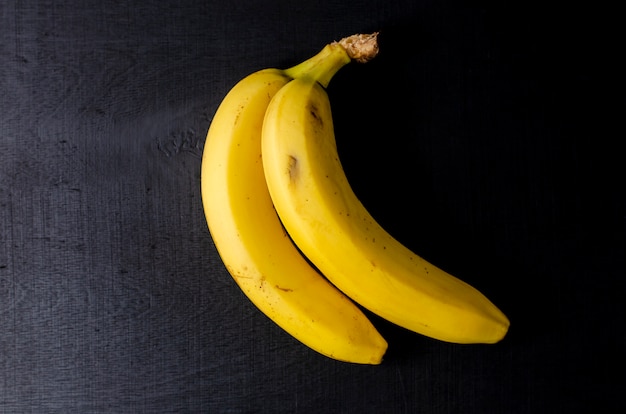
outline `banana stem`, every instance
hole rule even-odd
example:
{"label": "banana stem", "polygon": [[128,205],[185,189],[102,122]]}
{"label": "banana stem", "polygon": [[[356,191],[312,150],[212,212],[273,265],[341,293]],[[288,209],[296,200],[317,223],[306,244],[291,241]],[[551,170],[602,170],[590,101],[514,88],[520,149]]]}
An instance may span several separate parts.
{"label": "banana stem", "polygon": [[353,60],[360,63],[364,63],[374,58],[378,52],[377,32],[370,34],[356,34],[331,43],[325,46],[319,53],[307,60],[286,70],[285,73],[292,78],[309,78],[316,81],[326,88],[332,78],[337,72],[341,68]]}
{"label": "banana stem", "polygon": [[379,52],[377,37],[380,32],[375,32],[371,34],[356,34],[342,39],[338,42],[346,51],[349,57],[359,63],[366,63],[375,57]]}

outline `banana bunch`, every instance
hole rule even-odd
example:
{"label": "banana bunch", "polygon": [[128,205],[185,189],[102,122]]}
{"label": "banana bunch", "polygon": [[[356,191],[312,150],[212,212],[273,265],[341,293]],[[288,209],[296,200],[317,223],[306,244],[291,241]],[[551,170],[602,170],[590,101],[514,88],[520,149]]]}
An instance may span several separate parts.
{"label": "banana bunch", "polygon": [[504,337],[510,325],[507,317],[478,290],[424,260],[397,241],[376,222],[353,192],[340,162],[335,141],[331,108],[325,88],[337,71],[351,61],[366,62],[378,54],[377,33],[369,35],[354,35],[326,45],[317,55],[289,69],[265,69],[247,76],[233,87],[219,106],[209,128],[202,161],[201,180],[202,199],[209,230],[222,260],[234,280],[253,304],[288,333],[311,349],[336,360],[365,364],[380,364],[388,344],[361,310],[360,306],[406,329],[443,341],[458,343],[496,343]]}

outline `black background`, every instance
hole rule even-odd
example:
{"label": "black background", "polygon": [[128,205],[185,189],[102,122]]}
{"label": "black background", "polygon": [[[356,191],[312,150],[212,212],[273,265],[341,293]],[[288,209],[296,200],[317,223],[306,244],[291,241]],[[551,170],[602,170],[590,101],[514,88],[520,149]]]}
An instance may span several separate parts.
{"label": "black background", "polygon": [[[619,13],[594,2],[560,7],[531,2],[461,1],[218,1],[8,0],[0,4],[0,413],[584,413],[617,412],[626,408],[623,364],[626,222],[622,77]],[[225,271],[206,228],[199,190],[201,155],[207,130],[216,107],[232,85],[247,74],[265,67],[287,67],[313,55],[326,43],[354,33],[380,30],[381,55],[366,65],[351,64],[339,72],[329,86],[340,154],[355,190],[377,219],[404,243],[429,260],[479,288],[509,316],[513,325],[501,344],[464,346],[437,342],[371,317],[391,345],[382,366],[357,366],[330,360],[297,343],[252,306]]]}

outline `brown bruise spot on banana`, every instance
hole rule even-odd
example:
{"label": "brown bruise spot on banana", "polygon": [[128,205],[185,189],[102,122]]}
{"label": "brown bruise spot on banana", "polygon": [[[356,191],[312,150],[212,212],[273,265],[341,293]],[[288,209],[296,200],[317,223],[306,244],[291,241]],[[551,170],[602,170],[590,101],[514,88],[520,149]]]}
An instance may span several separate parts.
{"label": "brown bruise spot on banana", "polygon": [[297,180],[298,174],[298,160],[295,156],[291,155],[289,155],[288,160],[287,170],[290,180],[290,182],[294,182]]}
{"label": "brown bruise spot on banana", "polygon": [[315,103],[313,102],[312,102],[308,104],[307,108],[311,117],[315,122],[315,126],[319,127],[319,129],[323,129],[324,125],[324,121],[322,117],[319,114],[319,109]]}
{"label": "brown bruise spot on banana", "polygon": [[278,285],[275,285],[276,288],[282,291],[287,292],[293,292],[293,289],[289,288],[282,287]]}

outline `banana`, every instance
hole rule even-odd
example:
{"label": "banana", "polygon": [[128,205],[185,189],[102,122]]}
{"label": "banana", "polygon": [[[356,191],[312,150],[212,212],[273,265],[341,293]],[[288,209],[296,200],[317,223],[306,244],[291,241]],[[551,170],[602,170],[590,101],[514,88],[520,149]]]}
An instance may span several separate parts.
{"label": "banana", "polygon": [[287,70],[265,69],[249,75],[236,84],[219,105],[208,131],[201,167],[201,191],[204,210],[209,230],[219,254],[227,269],[243,292],[255,306],[288,333],[311,349],[336,360],[365,364],[379,364],[387,348],[387,343],[360,309],[309,264],[294,245],[285,231],[273,207],[263,172],[261,153],[261,133],[263,119],[271,98],[294,78],[330,76],[352,59],[339,43],[333,42],[312,58]]}
{"label": "banana", "polygon": [[262,139],[263,166],[271,197],[279,216],[292,239],[303,253],[330,281],[358,304],[387,320],[414,332],[443,341],[457,343],[496,343],[506,335],[509,325],[507,317],[477,289],[428,262],[404,246],[378,224],[353,192],[341,164],[337,150],[329,98],[323,86],[310,77],[296,78],[279,90],[268,107],[263,124]]}

